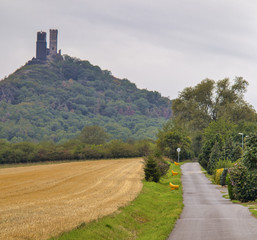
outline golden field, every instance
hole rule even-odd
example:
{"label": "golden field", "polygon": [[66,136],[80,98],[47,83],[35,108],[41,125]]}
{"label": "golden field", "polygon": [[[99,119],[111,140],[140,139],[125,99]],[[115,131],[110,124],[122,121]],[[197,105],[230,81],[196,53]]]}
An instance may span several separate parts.
{"label": "golden field", "polygon": [[142,186],[141,180],[143,176],[143,159],[137,158],[133,159],[105,160],[94,161],[74,162],[46,165],[42,165],[0,169],[0,239],[11,240],[40,240],[55,236],[63,232],[74,228],[82,223],[91,221],[114,212],[120,207],[125,205],[136,197],[141,190]]}

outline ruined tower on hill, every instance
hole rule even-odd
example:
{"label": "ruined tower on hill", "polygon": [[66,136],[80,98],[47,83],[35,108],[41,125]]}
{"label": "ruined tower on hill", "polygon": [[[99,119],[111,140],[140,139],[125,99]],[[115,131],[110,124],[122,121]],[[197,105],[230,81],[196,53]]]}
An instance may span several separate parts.
{"label": "ruined tower on hill", "polygon": [[49,53],[50,55],[54,55],[57,54],[57,42],[58,30],[56,29],[50,29],[50,38]]}
{"label": "ruined tower on hill", "polygon": [[58,30],[56,29],[50,29],[49,44],[49,48],[47,48],[46,34],[47,33],[42,31],[38,32],[37,32],[36,51],[36,58],[31,58],[33,59],[29,61],[28,64],[43,64],[47,61],[46,60],[51,58],[57,55],[61,55],[61,50],[57,51]]}
{"label": "ruined tower on hill", "polygon": [[46,34],[46,32],[44,32],[40,31],[42,32],[37,32],[37,36],[36,49],[36,59],[43,61],[45,61],[46,60],[47,52]]}

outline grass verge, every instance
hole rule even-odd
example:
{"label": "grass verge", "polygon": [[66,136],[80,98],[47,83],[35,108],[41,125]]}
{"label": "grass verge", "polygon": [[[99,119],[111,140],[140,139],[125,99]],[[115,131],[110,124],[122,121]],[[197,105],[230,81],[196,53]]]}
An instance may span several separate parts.
{"label": "grass verge", "polygon": [[[167,175],[161,179],[160,183],[149,182],[143,181],[143,188],[139,196],[127,206],[120,209],[115,213],[92,222],[88,223],[83,223],[78,228],[66,233],[65,233],[58,237],[51,238],[51,240],[83,240],[88,239],[97,240],[118,239],[123,240],[127,239],[154,240],[156,239],[161,240],[167,239],[182,211],[183,205],[181,180],[180,179],[181,175],[180,166],[176,166],[171,163],[171,167]],[[169,182],[180,186],[179,190],[170,190]],[[171,169],[172,169],[180,174],[176,176],[172,176]]]}
{"label": "grass verge", "polygon": [[248,207],[249,211],[253,214],[253,216],[257,217],[257,200],[253,202],[241,203],[240,204],[244,206]]}
{"label": "grass verge", "polygon": [[208,174],[208,173],[200,164],[201,170],[210,181],[214,184],[215,184],[215,183],[213,175]]}

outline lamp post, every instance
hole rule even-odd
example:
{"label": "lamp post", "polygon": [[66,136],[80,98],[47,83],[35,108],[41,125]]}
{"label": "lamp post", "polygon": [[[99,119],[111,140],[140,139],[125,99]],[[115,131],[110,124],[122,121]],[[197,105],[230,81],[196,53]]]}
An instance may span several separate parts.
{"label": "lamp post", "polygon": [[237,133],[242,136],[242,151],[244,146],[243,138],[244,134],[242,133]]}

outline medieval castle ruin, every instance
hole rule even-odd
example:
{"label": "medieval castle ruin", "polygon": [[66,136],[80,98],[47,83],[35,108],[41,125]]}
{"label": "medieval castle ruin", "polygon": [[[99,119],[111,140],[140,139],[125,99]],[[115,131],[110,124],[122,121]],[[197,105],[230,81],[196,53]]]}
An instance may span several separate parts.
{"label": "medieval castle ruin", "polygon": [[47,48],[46,34],[47,33],[42,31],[38,32],[37,32],[36,51],[36,58],[33,58],[30,62],[29,60],[29,64],[44,63],[47,59],[57,55],[58,54],[61,55],[61,51],[60,49],[57,54],[57,45],[58,30],[56,29],[50,29],[49,46],[49,48]]}

